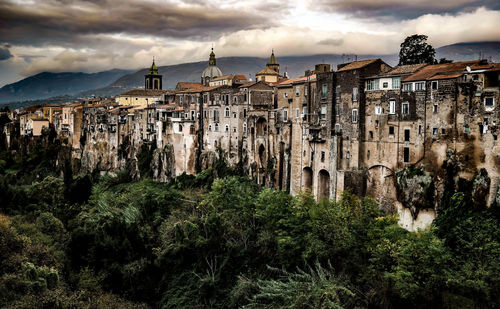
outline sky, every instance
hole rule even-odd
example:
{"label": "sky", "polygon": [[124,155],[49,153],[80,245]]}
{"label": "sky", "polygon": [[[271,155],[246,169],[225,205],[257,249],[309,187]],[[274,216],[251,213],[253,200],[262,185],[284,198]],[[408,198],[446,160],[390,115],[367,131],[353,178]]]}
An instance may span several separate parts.
{"label": "sky", "polygon": [[500,41],[500,0],[289,0],[285,1],[271,0],[228,0],[222,1],[204,0],[0,0],[0,87],[4,85],[41,72],[96,72],[115,68],[136,69],[149,66],[154,56],[157,66],[206,60],[213,44],[217,57],[232,56],[245,56],[268,57],[273,48],[276,56],[307,55],[327,53],[382,54],[397,53],[404,38],[415,33],[428,35],[428,42],[435,47],[461,42]]}

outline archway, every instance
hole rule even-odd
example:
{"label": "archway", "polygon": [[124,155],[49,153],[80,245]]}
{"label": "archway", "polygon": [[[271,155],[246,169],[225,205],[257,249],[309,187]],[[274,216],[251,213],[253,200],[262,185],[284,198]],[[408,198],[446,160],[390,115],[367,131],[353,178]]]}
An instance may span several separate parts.
{"label": "archway", "polygon": [[259,118],[256,124],[257,135],[260,136],[265,135],[265,134],[267,130],[267,122],[265,118]]}
{"label": "archway", "polygon": [[330,176],[327,170],[321,169],[319,173],[318,194],[318,199],[329,198],[330,186]]}
{"label": "archway", "polygon": [[303,168],[302,182],[304,191],[309,190],[309,191],[312,190],[313,180],[313,172],[311,168],[307,166]]}

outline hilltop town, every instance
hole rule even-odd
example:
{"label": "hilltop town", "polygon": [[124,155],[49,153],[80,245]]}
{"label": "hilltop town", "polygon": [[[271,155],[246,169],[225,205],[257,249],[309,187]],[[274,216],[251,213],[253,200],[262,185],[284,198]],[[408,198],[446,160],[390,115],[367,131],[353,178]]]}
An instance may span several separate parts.
{"label": "hilltop town", "polygon": [[15,140],[36,139],[52,130],[63,144],[71,147],[71,156],[83,171],[116,172],[127,168],[135,177],[142,177],[137,158],[142,151],[152,152],[150,166],[154,180],[166,181],[184,173],[196,174],[213,165],[222,156],[229,166],[237,167],[260,185],[287,191],[294,195],[309,189],[319,201],[324,198],[337,199],[346,189],[360,196],[373,196],[385,210],[399,214],[399,225],[411,230],[429,225],[435,217],[440,200],[447,189],[448,167],[453,166],[458,172],[453,176],[473,181],[476,198],[489,205],[498,200],[500,177],[500,144],[498,140],[500,116],[500,64],[477,60],[429,65],[419,64],[392,67],[380,59],[368,59],[339,64],[335,69],[328,64],[318,64],[297,78],[290,78],[283,72],[273,51],[268,61],[252,80],[235,72],[222,72],[217,66],[215,53],[212,49],[206,69],[202,73],[199,83],[179,81],[175,89],[162,89],[162,77],[169,72],[159,72],[154,60],[144,80],[144,88],[128,91],[110,99],[95,98],[69,104],[36,106],[9,111],[11,121],[3,128],[8,148]]}

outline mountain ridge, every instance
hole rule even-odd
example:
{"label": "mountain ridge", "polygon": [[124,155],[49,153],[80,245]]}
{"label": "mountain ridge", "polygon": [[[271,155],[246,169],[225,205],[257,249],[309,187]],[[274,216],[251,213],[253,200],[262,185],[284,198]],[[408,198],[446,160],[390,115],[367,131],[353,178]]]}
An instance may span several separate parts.
{"label": "mountain ridge", "polygon": [[[143,87],[144,77],[147,72],[147,68],[136,70],[127,70],[115,69],[96,73],[70,72],[57,73],[43,72],[29,77],[12,84],[6,85],[0,89],[0,103],[19,102],[30,100],[48,100],[52,97],[57,97],[58,101],[62,96],[73,98],[95,96],[109,97],[134,88]],[[305,70],[312,69],[316,63],[329,63],[335,68],[337,64],[358,59],[380,58],[392,65],[397,65],[398,59],[398,54],[378,55],[362,55],[318,54],[317,55],[295,56],[277,56],[282,73],[287,72],[290,77],[297,77],[303,75]],[[441,47],[436,49],[436,59],[445,58],[458,61],[478,59],[480,54],[493,61],[500,61],[500,41],[487,41],[483,42],[462,42]],[[178,81],[199,82],[202,70],[207,66],[207,61],[199,61],[165,66],[159,66],[159,73],[163,75],[163,89],[173,89]],[[250,78],[255,79],[255,73],[264,67],[269,58],[253,57],[238,57],[232,56],[217,58],[217,64],[224,74],[243,74]],[[21,89],[20,93],[12,90]]]}

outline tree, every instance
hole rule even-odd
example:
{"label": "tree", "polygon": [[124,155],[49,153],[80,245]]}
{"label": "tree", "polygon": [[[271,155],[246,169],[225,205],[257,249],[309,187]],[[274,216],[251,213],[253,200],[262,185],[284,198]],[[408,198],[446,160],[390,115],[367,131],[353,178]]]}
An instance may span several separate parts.
{"label": "tree", "polygon": [[436,63],[435,56],[435,49],[430,45],[426,42],[428,37],[425,35],[421,35],[415,34],[407,37],[401,45],[399,56],[399,65],[422,64],[420,63],[434,64]]}

